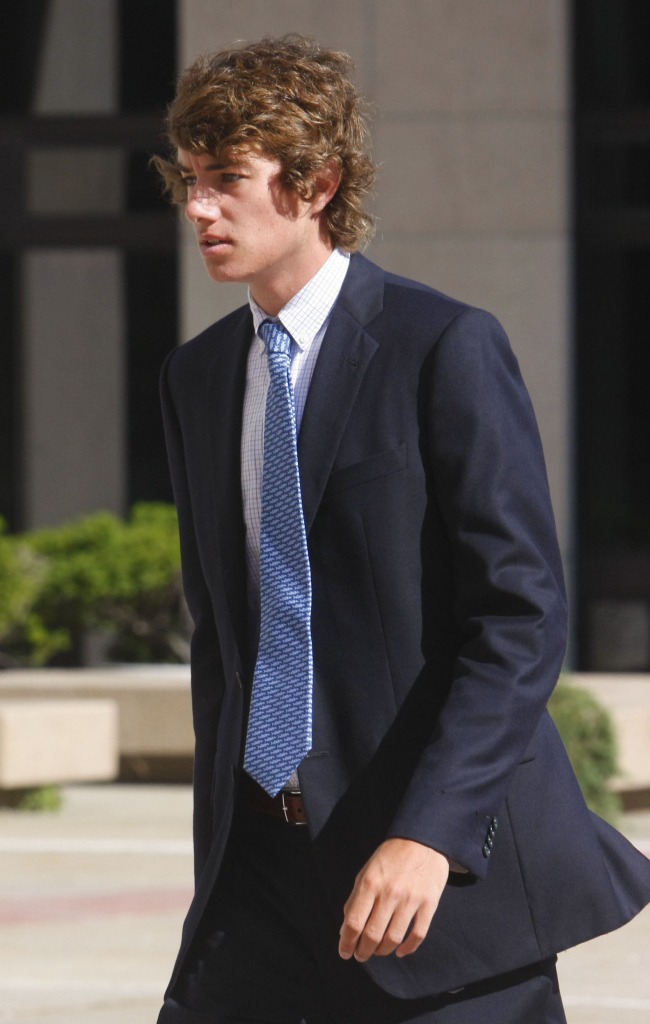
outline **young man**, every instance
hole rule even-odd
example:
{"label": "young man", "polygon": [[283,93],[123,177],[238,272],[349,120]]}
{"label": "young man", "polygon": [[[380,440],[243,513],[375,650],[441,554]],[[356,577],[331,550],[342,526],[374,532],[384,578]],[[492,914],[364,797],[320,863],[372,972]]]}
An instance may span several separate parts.
{"label": "young man", "polygon": [[185,592],[193,618],[192,685],[196,738],[195,811],[196,890],[160,1022],[395,1024],[552,1024],[564,1021],[554,965],[556,951],[623,924],[650,899],[650,863],[587,809],[545,706],[560,671],[565,641],[565,596],[541,448],[530,402],[506,338],[493,316],[383,271],[355,252],[371,228],[361,203],[373,180],[364,125],[345,56],[291,36],[200,59],[182,76],[168,122],[176,159],[158,164],[191,223],[211,279],[248,282],[250,302],[168,356],[161,375],[163,413],[180,528]]}

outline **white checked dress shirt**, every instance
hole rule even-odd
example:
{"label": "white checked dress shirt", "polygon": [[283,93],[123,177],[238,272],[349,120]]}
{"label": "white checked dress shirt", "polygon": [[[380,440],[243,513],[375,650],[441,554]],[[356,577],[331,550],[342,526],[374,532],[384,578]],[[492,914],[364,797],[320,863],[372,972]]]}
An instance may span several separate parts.
{"label": "white checked dress shirt", "polygon": [[[246,538],[247,586],[250,619],[256,628],[259,623],[260,593],[259,565],[264,424],[267,391],[269,382],[268,364],[263,342],[256,331],[264,320],[279,320],[292,337],[291,356],[291,375],[294,392],[297,431],[299,432],[308,392],[316,362],[332,311],[349,267],[349,255],[335,248],[320,270],[285,304],[276,317],[271,317],[257,305],[249,290],[249,302],[253,317],[255,330],[248,358],[241,441],[241,480]],[[292,788],[299,786],[295,772],[286,785]]]}
{"label": "white checked dress shirt", "polygon": [[257,332],[263,320],[279,320],[292,337],[291,356],[291,375],[294,391],[296,415],[296,427],[299,432],[307,396],[318,354],[330,319],[332,308],[338,296],[349,266],[349,256],[336,248],[317,273],[289,300],[276,317],[271,317],[261,309],[249,293],[249,301],[254,321],[255,333],[248,357],[241,444],[241,479],[246,537],[246,550],[249,605],[259,614],[259,564],[264,425],[266,401],[269,379],[267,359],[263,343]]}

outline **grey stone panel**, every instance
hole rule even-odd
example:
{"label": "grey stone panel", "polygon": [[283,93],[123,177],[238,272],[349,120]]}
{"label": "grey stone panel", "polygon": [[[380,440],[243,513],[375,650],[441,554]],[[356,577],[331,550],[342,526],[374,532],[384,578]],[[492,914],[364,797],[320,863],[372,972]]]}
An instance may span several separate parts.
{"label": "grey stone panel", "polygon": [[112,113],[117,110],[118,100],[117,39],[117,0],[51,0],[49,9],[33,113],[40,114]]}
{"label": "grey stone panel", "polygon": [[566,0],[378,0],[375,5],[377,22],[377,103],[385,112],[420,111],[559,111],[567,109],[566,33]]}
{"label": "grey stone panel", "polygon": [[118,147],[104,146],[89,147],[83,146],[51,146],[33,148],[27,152],[27,171],[26,184],[28,213],[36,215],[115,215],[121,213],[124,207],[125,185],[125,152]]}
{"label": "grey stone panel", "polygon": [[566,130],[564,120],[552,115],[498,117],[494,115],[477,116],[441,117],[427,123],[412,121],[406,116],[382,120],[374,127],[375,157],[380,166],[376,209],[381,229],[407,231],[417,234],[434,231],[493,232],[563,231],[566,223]]}
{"label": "grey stone panel", "polygon": [[27,527],[58,524],[82,513],[104,508],[124,513],[125,456],[124,329],[122,262],[119,251],[107,249],[32,249],[24,256],[24,371],[25,435],[24,439],[25,517]]}
{"label": "grey stone panel", "polygon": [[374,3],[366,0],[328,0],[327,4],[319,0],[240,0],[236,3],[223,0],[180,0],[180,30],[181,34],[180,57],[181,67],[186,67],[197,54],[216,51],[237,40],[257,40],[266,35],[278,37],[290,32],[297,32],[317,39],[321,44],[343,50],[351,55],[355,62],[359,87],[366,93],[372,85],[370,64],[374,64]]}

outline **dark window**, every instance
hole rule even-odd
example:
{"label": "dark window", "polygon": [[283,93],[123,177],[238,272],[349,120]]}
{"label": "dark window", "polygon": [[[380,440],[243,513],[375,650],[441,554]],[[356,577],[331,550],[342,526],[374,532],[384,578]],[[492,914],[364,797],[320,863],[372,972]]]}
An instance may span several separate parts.
{"label": "dark window", "polygon": [[27,113],[31,107],[36,83],[41,45],[48,5],[46,0],[21,0],[17,2],[3,4],[0,37],[0,115],[14,115]]}
{"label": "dark window", "polygon": [[141,500],[173,500],[166,455],[158,389],[159,370],[166,355],[177,344],[177,262],[175,253],[156,253],[139,252],[125,254],[127,328],[127,406],[128,410],[127,429],[129,459],[128,504]]}
{"label": "dark window", "polygon": [[575,34],[577,56],[576,95],[580,111],[596,110],[627,109],[650,104],[650,63],[648,52],[650,33],[650,4],[645,0],[577,0]]}
{"label": "dark window", "polygon": [[575,6],[576,130],[577,449],[580,628],[579,667],[598,670],[650,670],[650,4],[644,0],[578,0]]}
{"label": "dark window", "polygon": [[9,530],[17,527],[19,479],[18,475],[19,437],[18,426],[19,410],[18,405],[20,393],[18,375],[18,312],[17,291],[18,277],[16,259],[13,252],[0,252],[0,468],[0,512]]}
{"label": "dark window", "polygon": [[127,416],[126,489],[129,502],[139,499],[172,499],[157,395],[159,364],[177,340],[177,216],[162,197],[157,175],[149,165],[151,154],[164,151],[163,114],[174,92],[176,57],[176,0],[117,0],[119,107],[114,113],[86,111],[35,116],[34,100],[45,43],[48,18],[56,8],[47,0],[21,0],[3,7],[0,41],[0,372],[0,512],[17,531],[27,524],[21,489],[21,442],[27,427],[19,400],[24,387],[20,377],[22,268],[24,251],[32,247],[94,248],[106,246],[123,252],[124,276]]}
{"label": "dark window", "polygon": [[596,142],[589,146],[585,156],[585,161],[590,169],[585,185],[589,190],[589,195],[582,198],[591,208],[631,206],[648,207],[650,203],[650,144],[628,143],[610,143]]}
{"label": "dark window", "polygon": [[132,212],[159,211],[169,213],[169,203],[163,195],[159,177],[150,165],[152,150],[134,149],[129,153],[127,167],[127,193],[126,202],[127,210]]}
{"label": "dark window", "polygon": [[120,0],[119,10],[120,64],[120,110],[125,113],[162,112],[173,97],[176,73],[176,0]]}

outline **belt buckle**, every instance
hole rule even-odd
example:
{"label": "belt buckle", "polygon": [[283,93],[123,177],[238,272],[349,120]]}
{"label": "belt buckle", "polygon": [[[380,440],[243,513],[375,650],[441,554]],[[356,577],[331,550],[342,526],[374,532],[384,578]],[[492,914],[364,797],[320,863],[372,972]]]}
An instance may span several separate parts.
{"label": "belt buckle", "polygon": [[294,821],[289,818],[289,809],[287,805],[286,798],[288,796],[295,796],[299,797],[302,795],[300,790],[283,790],[281,792],[281,804],[285,822],[294,826],[302,826],[306,825],[306,821]]}

